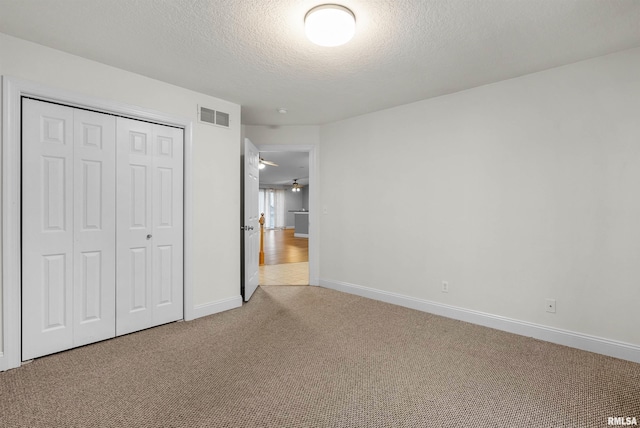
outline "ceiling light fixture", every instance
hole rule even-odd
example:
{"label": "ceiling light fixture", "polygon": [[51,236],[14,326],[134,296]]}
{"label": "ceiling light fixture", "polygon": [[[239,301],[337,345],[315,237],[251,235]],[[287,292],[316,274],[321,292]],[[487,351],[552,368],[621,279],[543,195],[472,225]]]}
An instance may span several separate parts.
{"label": "ceiling light fixture", "polygon": [[292,187],[292,189],[290,189],[294,192],[300,192],[301,190],[298,183],[297,184],[297,179],[294,179]]}
{"label": "ceiling light fixture", "polygon": [[333,4],[324,4],[312,8],[305,16],[305,32],[307,36],[312,42],[321,46],[330,47],[343,45],[352,39],[355,33],[355,16],[352,11],[345,7]]}
{"label": "ceiling light fixture", "polygon": [[278,108],[277,111],[281,114],[285,114],[287,113],[287,109],[282,107]]}
{"label": "ceiling light fixture", "polygon": [[279,165],[271,161],[265,160],[264,158],[260,157],[259,160],[259,169],[264,169],[267,165],[276,167]]}

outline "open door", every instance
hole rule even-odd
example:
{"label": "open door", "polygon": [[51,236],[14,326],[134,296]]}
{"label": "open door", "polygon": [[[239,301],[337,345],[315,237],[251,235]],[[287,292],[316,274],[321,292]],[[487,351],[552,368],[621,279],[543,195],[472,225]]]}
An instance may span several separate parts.
{"label": "open door", "polygon": [[243,224],[241,228],[243,235],[243,253],[244,262],[243,264],[242,293],[244,301],[248,301],[258,286],[259,278],[259,234],[260,232],[258,203],[259,199],[259,152],[249,139],[245,138],[244,144],[243,169]]}

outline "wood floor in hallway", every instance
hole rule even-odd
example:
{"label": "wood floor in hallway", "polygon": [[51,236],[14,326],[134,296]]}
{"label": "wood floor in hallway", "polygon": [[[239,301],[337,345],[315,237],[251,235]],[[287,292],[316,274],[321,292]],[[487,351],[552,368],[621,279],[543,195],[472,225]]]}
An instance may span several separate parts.
{"label": "wood floor in hallway", "polygon": [[293,263],[308,262],[308,238],[294,237],[294,229],[286,229],[284,230],[265,230],[264,235],[264,243],[265,265],[276,265],[288,263]]}

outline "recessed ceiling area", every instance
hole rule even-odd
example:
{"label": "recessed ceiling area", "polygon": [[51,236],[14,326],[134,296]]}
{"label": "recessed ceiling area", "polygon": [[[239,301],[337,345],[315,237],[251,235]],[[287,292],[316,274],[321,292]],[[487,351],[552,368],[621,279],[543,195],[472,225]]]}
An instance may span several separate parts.
{"label": "recessed ceiling area", "polygon": [[[242,105],[242,123],[252,125],[297,125],[322,124],[499,81],[626,49],[640,46],[640,0],[401,0],[350,0],[340,1],[357,17],[354,39],[342,46],[329,48],[315,45],[305,37],[304,16],[309,10],[322,3],[315,0],[108,0],[58,1],[36,0],[0,0],[0,32],[1,32]],[[285,105],[289,113],[279,115],[277,108]]]}

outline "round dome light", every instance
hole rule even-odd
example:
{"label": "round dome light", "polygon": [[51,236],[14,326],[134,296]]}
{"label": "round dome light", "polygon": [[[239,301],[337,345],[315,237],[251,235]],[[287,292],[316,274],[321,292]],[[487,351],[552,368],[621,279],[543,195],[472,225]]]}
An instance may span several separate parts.
{"label": "round dome light", "polygon": [[305,32],[310,41],[318,45],[328,47],[340,46],[346,43],[352,39],[355,33],[355,15],[348,9],[340,5],[326,4],[315,7],[308,12],[305,17]]}

